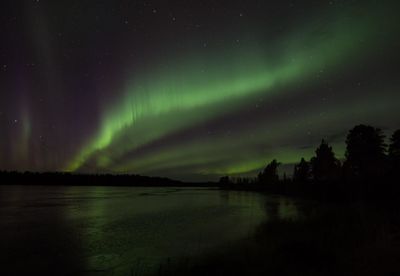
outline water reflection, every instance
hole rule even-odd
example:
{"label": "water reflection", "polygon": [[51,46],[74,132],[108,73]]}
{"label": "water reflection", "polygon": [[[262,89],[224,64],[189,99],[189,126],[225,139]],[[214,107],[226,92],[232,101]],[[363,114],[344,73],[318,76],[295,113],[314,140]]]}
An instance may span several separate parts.
{"label": "water reflection", "polygon": [[1,232],[0,239],[1,275],[49,275],[53,274],[62,275],[80,275],[83,270],[84,266],[81,253],[83,249],[78,238],[77,240],[74,235],[76,230],[64,219],[65,209],[65,203],[46,199],[56,197],[64,192],[64,188],[60,187],[49,189],[43,188],[39,194],[35,188],[23,187],[10,188],[2,187],[0,191],[0,226]]}
{"label": "water reflection", "polygon": [[208,189],[103,187],[4,187],[0,188],[0,225],[1,233],[0,242],[1,258],[6,261],[2,271],[7,271],[6,275],[17,274],[98,275],[121,275],[144,274],[156,271],[159,265],[168,258],[189,258],[205,254],[227,243],[233,242],[253,234],[259,224],[265,221],[278,219],[283,220],[298,219],[301,215],[295,202],[278,197],[267,197],[258,193],[223,191]]}

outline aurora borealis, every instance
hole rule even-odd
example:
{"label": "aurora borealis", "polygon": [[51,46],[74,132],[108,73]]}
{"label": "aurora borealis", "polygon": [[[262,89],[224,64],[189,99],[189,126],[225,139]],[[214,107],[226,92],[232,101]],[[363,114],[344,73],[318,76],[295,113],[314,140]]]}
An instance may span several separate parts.
{"label": "aurora borealis", "polygon": [[2,34],[0,51],[0,170],[64,171],[98,173],[130,173],[169,177],[186,180],[214,180],[223,175],[252,175],[274,158],[288,165],[312,156],[315,146],[325,137],[340,158],[344,153],[344,137],[352,126],[361,123],[374,125],[389,133],[400,126],[400,80],[399,76],[400,22],[398,18],[396,1],[115,1],[37,1],[5,1],[1,3]]}

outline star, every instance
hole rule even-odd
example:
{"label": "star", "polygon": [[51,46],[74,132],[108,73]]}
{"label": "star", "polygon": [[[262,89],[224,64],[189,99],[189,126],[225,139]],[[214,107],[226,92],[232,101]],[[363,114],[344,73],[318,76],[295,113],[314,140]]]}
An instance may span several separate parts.
{"label": "star", "polygon": [[[154,1],[94,1],[90,7],[81,0],[70,6],[68,0],[53,1],[13,1],[12,10],[0,9],[1,16],[7,19],[2,26],[0,53],[0,119],[7,127],[0,130],[0,149],[11,147],[0,155],[0,166],[11,167],[19,164],[21,171],[25,165],[37,169],[36,164],[44,164],[45,169],[70,170],[116,170],[140,173],[157,171],[160,167],[175,174],[183,172],[176,167],[187,167],[190,175],[195,164],[199,169],[235,172],[236,167],[243,167],[247,161],[239,157],[247,153],[250,167],[261,157],[252,152],[255,146],[266,149],[265,159],[282,156],[281,163],[292,162],[298,154],[293,146],[302,141],[320,138],[319,133],[335,132],[342,133],[346,127],[367,121],[372,125],[393,128],[398,117],[399,87],[395,77],[397,40],[395,5],[378,5],[372,1],[344,1],[328,0],[319,5],[292,0],[284,1],[250,1],[240,5],[228,1],[168,1],[159,5]],[[54,147],[53,152],[41,155],[36,151],[40,137]],[[56,164],[46,167],[45,162],[61,155]],[[214,131],[207,142],[200,137],[207,135],[207,130]],[[26,151],[27,161],[19,160],[21,151]],[[250,144],[246,140],[250,132],[255,138]],[[199,151],[199,158],[191,158],[195,150]],[[225,165],[221,163],[225,156],[231,156]],[[227,131],[232,131],[232,135],[224,141]]]}

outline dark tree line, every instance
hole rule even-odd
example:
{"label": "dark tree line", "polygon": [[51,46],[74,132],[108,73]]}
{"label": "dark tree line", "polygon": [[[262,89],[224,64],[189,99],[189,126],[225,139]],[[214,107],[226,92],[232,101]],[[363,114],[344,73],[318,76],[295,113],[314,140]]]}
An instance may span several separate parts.
{"label": "dark tree line", "polygon": [[[366,125],[358,125],[350,130],[346,138],[346,151],[344,160],[337,159],[332,148],[324,139],[315,151],[315,155],[309,160],[302,158],[299,163],[295,165],[292,179],[285,177],[279,180],[278,173],[279,162],[275,159],[265,167],[256,179],[233,181],[228,177],[222,178],[220,184],[225,187],[262,189],[270,192],[327,198],[354,199],[372,197],[393,197],[400,196],[400,130],[395,131],[391,137],[389,146],[385,144],[385,136],[381,129]],[[247,188],[242,184],[247,183]]]}
{"label": "dark tree line", "polygon": [[41,185],[64,186],[185,186],[184,183],[166,178],[156,177],[150,177],[138,175],[132,175],[126,174],[122,175],[104,174],[77,174],[57,172],[45,172],[41,173],[35,172],[0,171],[0,185]]}

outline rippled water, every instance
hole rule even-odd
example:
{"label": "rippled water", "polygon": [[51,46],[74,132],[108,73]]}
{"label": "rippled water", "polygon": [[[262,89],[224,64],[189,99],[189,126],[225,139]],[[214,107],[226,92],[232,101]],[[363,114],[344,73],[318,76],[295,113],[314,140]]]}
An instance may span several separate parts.
{"label": "rippled water", "polygon": [[0,274],[25,274],[40,273],[72,275],[131,275],[156,272],[160,264],[168,260],[191,258],[205,254],[225,244],[239,240],[253,234],[258,225],[272,217],[284,220],[298,218],[299,214],[295,204],[289,200],[277,197],[267,197],[259,193],[223,191],[203,188],[148,188],[126,187],[55,187],[1,186],[0,191],[0,236],[1,266]]}

